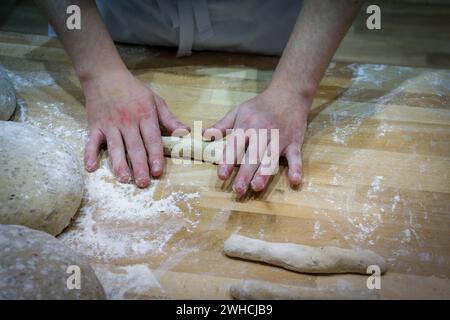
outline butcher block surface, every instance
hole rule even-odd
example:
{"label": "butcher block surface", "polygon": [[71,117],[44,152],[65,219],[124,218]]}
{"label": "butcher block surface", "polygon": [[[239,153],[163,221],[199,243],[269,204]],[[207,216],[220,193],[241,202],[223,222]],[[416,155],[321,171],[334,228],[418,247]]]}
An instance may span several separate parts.
{"label": "butcher block surface", "polygon": [[[234,233],[269,241],[290,242],[314,246],[335,246],[376,251],[386,259],[389,271],[382,276],[380,293],[383,298],[450,298],[450,71],[446,70],[335,62],[330,64],[313,104],[303,150],[304,181],[298,190],[291,189],[286,178],[286,165],[272,180],[267,190],[259,194],[248,193],[244,198],[237,198],[228,182],[218,180],[215,165],[204,163],[175,163],[166,157],[165,174],[145,189],[138,189],[132,184],[121,184],[114,179],[106,152],[102,156],[101,167],[92,175],[84,171],[85,191],[83,202],[71,226],[60,235],[59,239],[89,259],[103,284],[109,298],[168,299],[178,298],[229,299],[229,286],[239,280],[254,279],[315,288],[335,287],[365,289],[367,277],[363,275],[319,275],[301,274],[268,265],[229,258],[223,254],[223,242]],[[187,58],[176,59],[174,50],[120,45],[120,54],[134,74],[161,95],[180,120],[192,126],[195,121],[203,121],[203,126],[210,126],[234,107],[264,90],[277,63],[277,58],[209,52],[198,52]],[[0,63],[8,72],[18,91],[19,107],[14,118],[51,132],[71,146],[81,161],[88,131],[82,91],[68,57],[57,40],[42,36],[0,32]]]}

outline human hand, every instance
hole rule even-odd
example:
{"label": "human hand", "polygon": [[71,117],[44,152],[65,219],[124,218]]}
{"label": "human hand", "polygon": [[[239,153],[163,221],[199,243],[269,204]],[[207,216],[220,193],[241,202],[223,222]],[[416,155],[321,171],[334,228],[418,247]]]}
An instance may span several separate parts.
{"label": "human hand", "polygon": [[[244,133],[248,129],[279,129],[279,141],[269,141],[258,147],[258,161],[252,164],[248,161],[242,161],[238,172],[234,180],[233,189],[240,196],[245,195],[250,185],[252,190],[258,192],[266,188],[271,175],[264,173],[261,163],[271,150],[271,143],[278,143],[278,154],[270,156],[278,161],[280,156],[284,156],[288,162],[288,179],[292,187],[299,186],[302,176],[302,170],[301,149],[307,124],[307,118],[313,95],[300,95],[295,92],[290,92],[274,86],[270,87],[260,94],[238,106],[213,126],[204,131],[204,137],[208,139],[220,132],[224,136],[228,128],[234,131],[228,136],[224,149],[224,156],[218,167],[218,176],[222,181],[229,178],[236,163],[241,159],[250,159],[249,148],[245,146],[233,145],[230,140],[243,133],[236,133],[235,129],[243,129]],[[246,146],[259,144],[258,137],[250,134],[246,139]],[[236,154],[235,159],[226,159],[228,154]]]}
{"label": "human hand", "polygon": [[[123,183],[128,182],[132,176],[138,187],[147,187],[150,181],[150,174],[156,178],[162,174],[164,165],[163,156],[163,148],[161,136],[161,130],[168,135],[177,129],[190,130],[180,122],[169,110],[164,100],[156,94],[127,70],[114,73],[108,73],[82,83],[84,91],[90,133],[85,149],[85,167],[90,172],[95,171],[98,166],[99,147],[106,142],[109,154],[111,158],[114,174]],[[127,154],[131,163],[131,169],[128,165]]]}

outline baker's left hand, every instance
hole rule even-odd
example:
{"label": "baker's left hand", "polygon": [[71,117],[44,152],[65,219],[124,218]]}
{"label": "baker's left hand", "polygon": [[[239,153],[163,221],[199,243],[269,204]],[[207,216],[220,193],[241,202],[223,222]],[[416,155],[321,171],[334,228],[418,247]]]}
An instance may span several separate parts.
{"label": "baker's left hand", "polygon": [[[224,136],[233,129],[227,137],[227,141],[224,148],[224,156],[218,167],[218,177],[222,180],[226,180],[230,177],[236,163],[240,163],[240,167],[233,183],[233,190],[240,196],[244,195],[250,186],[253,191],[259,192],[266,188],[271,175],[264,171],[261,162],[267,163],[267,157],[274,149],[278,154],[271,154],[270,158],[275,159],[277,169],[280,156],[286,157],[288,164],[288,179],[292,187],[298,186],[302,178],[302,167],[301,150],[307,123],[307,117],[312,101],[312,96],[301,95],[296,91],[291,91],[278,87],[271,86],[255,97],[239,105],[214,125],[204,131],[204,137],[208,139],[220,132]],[[255,129],[257,133],[259,129],[279,129],[279,140],[274,142],[269,133],[269,140],[262,139],[253,134],[245,135],[245,145],[234,144],[230,141],[250,129]],[[248,161],[252,155],[248,154],[250,150],[248,146],[261,144],[258,149],[257,162]],[[228,154],[235,154],[234,160],[226,159]],[[273,147],[273,143],[278,143],[278,151]]]}

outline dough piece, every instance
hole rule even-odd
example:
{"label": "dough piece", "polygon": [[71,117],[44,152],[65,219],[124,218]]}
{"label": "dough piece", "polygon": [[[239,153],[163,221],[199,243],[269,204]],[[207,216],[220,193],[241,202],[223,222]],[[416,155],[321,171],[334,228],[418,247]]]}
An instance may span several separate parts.
{"label": "dough piece", "polygon": [[164,155],[171,156],[178,158],[184,158],[197,160],[215,164],[218,164],[222,157],[223,153],[224,141],[222,140],[210,142],[191,138],[190,135],[182,138],[165,136],[162,137],[163,143]]}
{"label": "dough piece", "polygon": [[[101,299],[105,299],[105,294],[102,286],[86,259],[78,255],[71,249],[55,238],[43,232],[30,229],[26,227],[14,225],[0,225],[0,299]],[[68,266],[78,266],[80,273],[80,289],[73,288],[73,282],[74,271],[68,270]],[[68,288],[68,281],[72,288]]]}
{"label": "dough piece", "polygon": [[336,247],[314,247],[290,243],[273,243],[237,235],[233,235],[225,241],[224,248],[225,254],[232,257],[236,257],[248,260],[263,262],[282,267],[289,270],[304,273],[354,273],[367,274],[367,267],[371,265],[378,265],[382,274],[386,271],[386,264],[383,258],[377,254],[369,250],[356,250],[344,249]]}
{"label": "dough piece", "polygon": [[364,300],[381,299],[380,295],[375,290],[363,289],[339,288],[328,288],[324,289],[282,285],[269,282],[254,280],[246,280],[233,284],[230,288],[230,293],[233,298],[240,300]]}
{"label": "dough piece", "polygon": [[80,165],[69,147],[61,142],[55,137],[39,129],[26,124],[0,120],[0,223],[7,224],[17,224],[44,231],[56,236],[68,225],[80,206],[83,188]]}
{"label": "dough piece", "polygon": [[14,87],[8,76],[4,70],[0,69],[0,120],[9,120],[13,114],[15,110],[16,106],[16,96]]}

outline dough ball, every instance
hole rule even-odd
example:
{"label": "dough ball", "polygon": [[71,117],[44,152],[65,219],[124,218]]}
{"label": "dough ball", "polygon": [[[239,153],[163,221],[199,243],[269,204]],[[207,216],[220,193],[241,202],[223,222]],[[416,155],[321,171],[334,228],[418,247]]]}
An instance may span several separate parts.
{"label": "dough ball", "polygon": [[59,234],[68,225],[80,206],[83,188],[81,170],[80,166],[71,149],[52,135],[30,125],[9,121],[0,121],[0,224],[17,224],[44,231],[54,235]]}
{"label": "dough ball", "polygon": [[[59,240],[43,232],[30,229],[26,227],[14,225],[0,225],[0,299],[105,299],[105,294],[102,286],[86,259],[78,255],[71,249],[62,244]],[[68,266],[79,266],[79,289],[74,288],[75,280],[75,271],[68,270]]]}
{"label": "dough ball", "polygon": [[8,76],[4,70],[0,69],[0,120],[9,120],[13,114],[15,110],[16,106],[16,96],[14,87]]}

